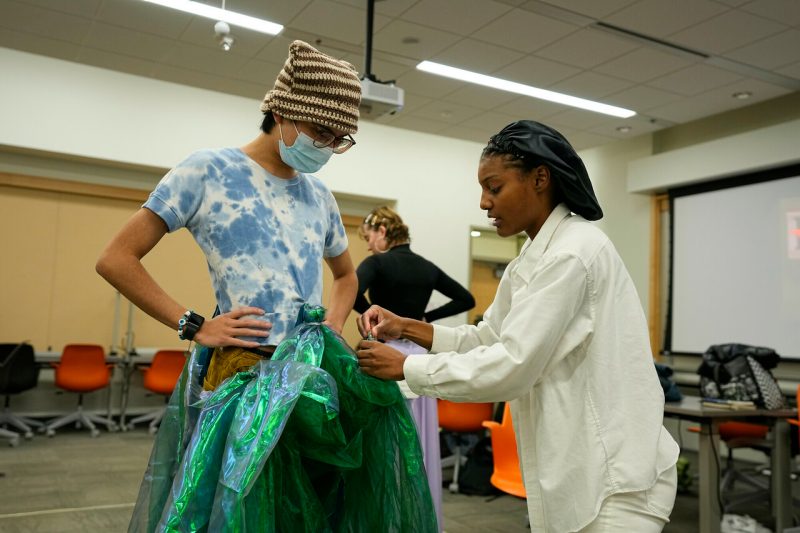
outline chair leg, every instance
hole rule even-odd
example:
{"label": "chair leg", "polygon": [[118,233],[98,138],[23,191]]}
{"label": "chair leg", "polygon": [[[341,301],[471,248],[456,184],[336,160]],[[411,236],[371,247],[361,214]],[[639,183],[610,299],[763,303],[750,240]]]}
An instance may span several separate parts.
{"label": "chair leg", "polygon": [[162,421],[166,411],[166,407],[162,407],[158,412],[156,412],[154,417],[149,426],[149,432],[152,436],[157,432],[161,422]]}
{"label": "chair leg", "polygon": [[454,467],[453,478],[449,486],[449,491],[452,493],[458,493],[459,489],[458,480],[460,467],[462,462],[462,458],[461,447],[457,446],[454,453],[455,458],[454,461]]}
{"label": "chair leg", "polygon": [[12,426],[21,431],[26,439],[29,439],[33,437],[33,431],[31,425],[35,428],[40,428],[45,425],[41,422],[27,417],[15,415],[6,408],[3,413],[0,413],[0,424],[7,424]]}
{"label": "chair leg", "polygon": [[159,414],[161,410],[157,411],[152,411],[142,415],[136,417],[130,420],[127,424],[128,429],[133,429],[135,425],[140,423],[147,422],[152,422],[154,419],[159,418]]}
{"label": "chair leg", "polygon": [[76,411],[62,417],[54,419],[45,425],[42,431],[45,431],[48,437],[54,436],[56,428],[60,427],[72,422],[76,422],[78,426],[87,426],[90,430],[93,438],[100,434],[94,424],[96,423],[105,425],[109,431],[115,431],[119,428],[113,420],[89,413],[84,411],[82,405],[83,394],[78,393],[78,405]]}
{"label": "chair leg", "polygon": [[13,447],[17,446],[19,442],[19,434],[15,432],[0,428],[0,438],[4,438],[9,439],[9,445]]}
{"label": "chair leg", "polygon": [[116,423],[111,419],[83,411],[82,412],[82,420],[86,422],[90,427],[94,427],[92,423],[105,425],[108,431],[115,431],[119,429]]}
{"label": "chair leg", "polygon": [[80,420],[81,408],[80,405],[77,410],[71,413],[55,419],[49,422],[44,426],[43,431],[45,431],[48,437],[52,437],[55,433],[55,429],[63,426]]}
{"label": "chair leg", "polygon": [[150,434],[155,434],[166,412],[166,406],[139,416],[132,419],[126,425],[127,429],[132,430],[137,423],[150,422],[148,429]]}

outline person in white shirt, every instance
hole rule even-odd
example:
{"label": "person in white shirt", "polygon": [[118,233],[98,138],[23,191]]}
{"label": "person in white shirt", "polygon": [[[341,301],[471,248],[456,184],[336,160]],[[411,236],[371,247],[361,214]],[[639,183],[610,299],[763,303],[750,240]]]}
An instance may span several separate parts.
{"label": "person in white shirt", "polygon": [[[510,124],[490,139],[479,160],[480,205],[502,238],[525,232],[530,239],[504,272],[494,300],[478,326],[445,327],[398,316],[376,305],[359,317],[359,328],[366,339],[371,334],[377,341],[362,340],[357,353],[362,371],[382,379],[403,380],[417,394],[465,402],[509,401],[518,444],[531,527],[533,532],[662,532],[674,504],[677,482],[676,463],[680,449],[663,426],[664,397],[653,362],[645,317],[632,280],[609,238],[589,221],[603,217],[583,163],[567,140],[558,131],[537,122],[525,120]],[[430,354],[406,356],[378,340],[405,338],[431,350]]]}

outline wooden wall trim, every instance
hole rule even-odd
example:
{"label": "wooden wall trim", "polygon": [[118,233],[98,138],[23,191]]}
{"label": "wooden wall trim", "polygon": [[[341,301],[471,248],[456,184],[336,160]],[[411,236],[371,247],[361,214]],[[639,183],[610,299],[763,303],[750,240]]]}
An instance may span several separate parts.
{"label": "wooden wall trim", "polygon": [[656,360],[660,360],[660,350],[662,343],[661,318],[661,306],[662,264],[661,235],[663,231],[661,221],[662,214],[669,206],[667,194],[652,196],[651,201],[650,263],[649,276],[649,330],[651,345],[651,349]]}
{"label": "wooden wall trim", "polygon": [[0,172],[0,185],[19,188],[53,192],[60,192],[94,197],[137,201],[142,203],[149,197],[149,190],[144,190],[64,180],[37,177]]}
{"label": "wooden wall trim", "polygon": [[354,227],[358,228],[362,225],[363,218],[358,216],[342,214],[341,216],[344,226]]}

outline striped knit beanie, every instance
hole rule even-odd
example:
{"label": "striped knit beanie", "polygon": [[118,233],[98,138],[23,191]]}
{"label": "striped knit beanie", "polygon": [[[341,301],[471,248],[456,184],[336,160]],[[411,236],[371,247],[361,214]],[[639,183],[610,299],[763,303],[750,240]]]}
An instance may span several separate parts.
{"label": "striped knit beanie", "polygon": [[313,122],[352,134],[357,133],[361,95],[361,83],[355,68],[348,62],[336,59],[320,52],[305,42],[296,39],[289,47],[289,56],[280,72],[273,88],[265,96],[260,108],[262,112],[271,111],[285,118],[293,120]]}

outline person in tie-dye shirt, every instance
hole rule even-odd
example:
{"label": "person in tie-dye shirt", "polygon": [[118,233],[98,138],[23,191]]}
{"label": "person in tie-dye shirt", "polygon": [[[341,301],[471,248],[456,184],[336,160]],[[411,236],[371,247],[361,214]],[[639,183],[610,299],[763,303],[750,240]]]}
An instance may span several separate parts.
{"label": "person in tie-dye shirt", "polygon": [[[326,56],[304,42],[296,40],[272,90],[267,93],[260,109],[264,114],[260,135],[244,147],[196,151],[164,176],[143,206],[114,237],[97,262],[97,271],[138,307],[178,332],[179,337],[217,348],[212,359],[205,388],[214,388],[222,379],[266,356],[288,335],[303,304],[321,305],[323,258],[334,275],[332,294],[325,323],[339,333],[354,301],[357,282],[339,209],[329,189],[314,175],[333,154],[343,153],[356,143],[350,135],[357,132],[360,80],[351,64]],[[204,318],[166,293],[143,267],[141,260],[167,233],[187,227],[205,254],[220,314]],[[240,356],[243,350],[250,353],[242,361]]]}

